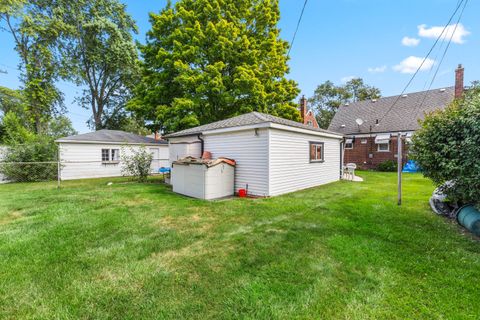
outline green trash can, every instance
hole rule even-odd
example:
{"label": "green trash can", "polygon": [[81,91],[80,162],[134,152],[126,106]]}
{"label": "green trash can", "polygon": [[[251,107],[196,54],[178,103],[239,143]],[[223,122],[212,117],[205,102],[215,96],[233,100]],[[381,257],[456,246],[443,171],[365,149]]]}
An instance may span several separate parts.
{"label": "green trash can", "polygon": [[480,236],[480,212],[472,205],[464,205],[458,209],[457,214],[457,222],[471,232],[477,236]]}

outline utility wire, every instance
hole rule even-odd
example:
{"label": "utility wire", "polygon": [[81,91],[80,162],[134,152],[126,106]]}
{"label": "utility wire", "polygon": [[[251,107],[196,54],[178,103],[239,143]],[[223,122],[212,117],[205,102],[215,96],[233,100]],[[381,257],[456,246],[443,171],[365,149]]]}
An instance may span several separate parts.
{"label": "utility wire", "polygon": [[301,22],[308,0],[305,0],[300,16],[298,20],[294,34],[288,51],[287,56],[288,58],[290,55],[290,53],[297,35]]}
{"label": "utility wire", "polygon": [[422,102],[417,111],[416,116],[418,116],[418,112],[423,106],[425,102],[431,88],[435,80],[441,66],[447,53],[452,41],[453,37],[462,18],[465,8],[467,5],[469,0],[465,0],[464,6],[463,7],[457,20],[457,22],[450,36],[449,40],[438,65],[430,83],[429,86],[428,90],[426,91],[424,96]]}
{"label": "utility wire", "polygon": [[423,60],[402,91],[400,95],[397,96],[397,97],[387,111],[381,118],[379,121],[379,124],[386,117],[404,94],[416,76],[423,66],[425,62],[428,58],[442,37],[446,30],[449,25],[457,13],[461,6],[466,0],[461,0],[458,4],[455,10],[446,24],[443,29],[440,35],[439,35],[434,43]]}

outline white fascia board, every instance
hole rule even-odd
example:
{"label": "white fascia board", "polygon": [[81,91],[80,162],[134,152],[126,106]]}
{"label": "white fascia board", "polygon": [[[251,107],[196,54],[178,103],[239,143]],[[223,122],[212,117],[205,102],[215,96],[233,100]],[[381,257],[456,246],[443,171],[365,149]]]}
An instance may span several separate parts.
{"label": "white fascia board", "polygon": [[135,145],[142,146],[140,145],[151,146],[168,146],[168,144],[164,144],[144,143],[139,143],[121,142],[117,142],[97,141],[82,141],[80,140],[76,141],[57,139],[59,140],[55,140],[56,143],[73,144],[94,144],[115,145]]}
{"label": "white fascia board", "polygon": [[282,130],[295,132],[324,137],[332,138],[342,140],[344,136],[343,134],[339,134],[329,133],[311,130],[300,128],[284,125],[279,124],[275,123],[271,123],[271,128]]}
{"label": "white fascia board", "polygon": [[267,122],[263,123],[261,123],[249,125],[240,126],[225,128],[204,131],[201,133],[204,137],[205,136],[216,134],[226,133],[233,132],[242,131],[261,128],[269,128],[271,123]]}
{"label": "white fascia board", "polygon": [[370,137],[374,137],[378,135],[384,135],[389,134],[393,136],[396,136],[399,132],[403,134],[402,135],[408,134],[412,134],[416,131],[397,131],[395,132],[390,132],[372,133],[353,134],[348,134],[344,135],[347,137],[366,138]]}

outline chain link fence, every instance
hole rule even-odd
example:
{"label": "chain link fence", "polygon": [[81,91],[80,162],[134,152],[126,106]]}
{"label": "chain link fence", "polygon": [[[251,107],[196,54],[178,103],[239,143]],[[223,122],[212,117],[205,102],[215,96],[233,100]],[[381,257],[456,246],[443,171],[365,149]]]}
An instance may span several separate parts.
{"label": "chain link fence", "polygon": [[[34,182],[57,181],[59,187],[62,181],[71,180],[101,178],[128,176],[124,173],[122,160],[117,161],[67,161],[35,162],[0,162],[0,183],[15,183]],[[150,176],[165,176],[165,172],[168,172],[169,163],[168,159],[153,159],[150,168]]]}

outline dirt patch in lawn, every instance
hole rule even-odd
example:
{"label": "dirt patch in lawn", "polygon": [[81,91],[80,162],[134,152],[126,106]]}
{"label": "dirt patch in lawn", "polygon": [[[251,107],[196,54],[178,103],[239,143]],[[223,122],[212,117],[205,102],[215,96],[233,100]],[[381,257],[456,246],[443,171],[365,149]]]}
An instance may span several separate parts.
{"label": "dirt patch in lawn", "polygon": [[22,212],[18,210],[14,210],[14,211],[7,213],[5,216],[1,217],[0,218],[0,225],[5,225],[24,217],[24,216]]}

